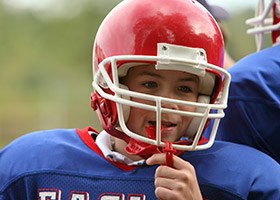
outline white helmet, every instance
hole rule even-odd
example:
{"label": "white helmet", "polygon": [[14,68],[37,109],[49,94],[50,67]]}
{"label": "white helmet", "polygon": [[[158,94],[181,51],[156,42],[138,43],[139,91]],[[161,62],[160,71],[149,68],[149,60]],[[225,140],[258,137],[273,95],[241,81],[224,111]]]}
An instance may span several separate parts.
{"label": "white helmet", "polygon": [[[279,44],[280,42],[280,0],[271,0],[266,4],[265,0],[259,0],[256,10],[255,17],[250,19],[246,20],[246,24],[253,26],[253,28],[248,29],[247,32],[249,34],[254,34],[255,36],[256,43],[257,47],[257,51],[261,50],[263,47],[264,34],[269,33],[273,34],[272,35],[272,43],[275,44]],[[271,15],[271,11],[272,13],[272,17],[270,17]]]}

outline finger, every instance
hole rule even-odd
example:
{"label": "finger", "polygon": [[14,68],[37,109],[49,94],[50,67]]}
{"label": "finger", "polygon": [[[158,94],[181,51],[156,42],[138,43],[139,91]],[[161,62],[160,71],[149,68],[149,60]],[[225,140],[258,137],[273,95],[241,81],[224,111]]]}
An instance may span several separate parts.
{"label": "finger", "polygon": [[182,191],[189,186],[184,182],[182,182],[176,179],[172,179],[166,178],[158,177],[156,178],[154,183],[156,188],[159,187],[165,188],[171,190],[175,190]]}
{"label": "finger", "polygon": [[[201,195],[196,176],[195,170],[193,166],[189,163],[174,155],[174,166],[181,169],[172,168],[165,165],[161,165],[156,169],[155,176],[155,184],[157,196],[158,199],[177,199],[175,200],[184,199],[201,199]],[[158,154],[152,156],[148,161],[147,159],[147,164],[160,164],[165,162],[165,154]],[[198,198],[190,198],[194,196]]]}
{"label": "finger", "polygon": [[[156,171],[155,182],[156,192],[156,196],[161,199],[177,199],[175,200],[184,199],[201,199],[201,195],[200,191],[196,177],[196,175],[190,172],[186,171],[173,169],[169,167],[165,166],[160,166],[159,169],[158,174]],[[160,172],[161,170],[166,172],[167,173],[162,173]],[[172,172],[175,171],[179,173],[169,173]],[[192,197],[198,197],[196,198],[190,198]],[[173,177],[174,174],[174,179]]]}
{"label": "finger", "polygon": [[185,192],[187,193],[183,193],[179,191],[174,190],[170,190],[162,187],[159,187],[155,189],[155,194],[157,198],[157,199],[162,200],[181,200],[192,199],[201,200],[203,199],[199,189],[197,191],[193,191],[189,190]]}
{"label": "finger", "polygon": [[189,161],[184,160],[179,157],[175,155],[173,157],[173,168],[181,170],[182,169],[186,169],[194,171],[194,169],[193,165],[188,162]]}
{"label": "finger", "polygon": [[155,154],[151,156],[151,157],[146,160],[146,164],[149,165],[156,165],[156,164],[160,165],[164,165],[165,163],[165,153],[157,153],[159,154]]}
{"label": "finger", "polygon": [[177,169],[174,169],[170,167],[163,165],[162,165],[158,167],[155,172],[155,179],[160,177],[161,178],[166,178],[173,179],[178,178],[179,174]]}
{"label": "finger", "polygon": [[173,199],[177,199],[174,197],[174,193],[168,189],[161,187],[159,187],[155,189],[155,194],[157,198],[157,199],[162,200]]}
{"label": "finger", "polygon": [[[161,165],[165,165],[166,163],[166,154],[164,153],[158,153],[160,154],[155,154],[146,160],[146,164],[149,165],[157,165],[155,164]],[[175,155],[173,155],[173,165],[172,167],[176,169],[186,169],[194,170],[192,165],[188,162]]]}
{"label": "finger", "polygon": [[187,183],[194,181],[196,181],[196,174],[194,168],[187,169],[189,168],[179,170],[177,169],[171,168],[167,166],[162,165],[158,167],[155,172],[155,179],[158,178],[162,178],[174,180],[181,181]]}

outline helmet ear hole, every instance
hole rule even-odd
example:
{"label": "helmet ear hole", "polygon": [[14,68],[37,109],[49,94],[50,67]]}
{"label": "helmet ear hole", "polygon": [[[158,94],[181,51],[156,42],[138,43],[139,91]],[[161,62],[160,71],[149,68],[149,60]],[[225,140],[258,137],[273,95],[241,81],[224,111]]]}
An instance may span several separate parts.
{"label": "helmet ear hole", "polygon": [[[196,117],[194,117],[189,125],[186,136],[191,139],[193,138],[193,137],[196,133],[199,127],[202,120],[202,118]],[[198,101],[196,102],[200,103],[203,103],[208,104],[210,101],[210,97],[205,95],[201,95],[199,96],[198,97]],[[197,107],[196,110],[196,112],[201,113],[205,111],[205,108]]]}

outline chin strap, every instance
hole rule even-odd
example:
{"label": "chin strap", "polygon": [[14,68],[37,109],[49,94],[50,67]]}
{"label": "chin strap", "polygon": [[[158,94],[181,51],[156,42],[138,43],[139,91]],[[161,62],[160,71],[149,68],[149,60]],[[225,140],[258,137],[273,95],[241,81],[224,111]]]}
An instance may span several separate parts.
{"label": "chin strap", "polygon": [[[173,167],[173,155],[179,155],[183,153],[185,151],[177,150],[173,149],[172,145],[173,143],[168,141],[164,141],[165,143],[165,147],[159,147],[155,145],[148,144],[148,143],[137,140],[130,138],[129,142],[125,148],[126,152],[132,155],[137,155],[143,158],[144,159],[146,159],[157,153],[166,153],[166,165],[170,167]],[[145,127],[146,133],[148,138],[155,139],[156,139],[156,129],[153,127]],[[174,142],[174,144],[187,145],[192,143],[193,142],[187,140],[184,140],[180,141]],[[201,144],[207,141],[203,136],[198,144]],[[160,129],[163,130],[163,128]]]}
{"label": "chin strap", "polygon": [[166,153],[166,165],[170,167],[173,167],[173,156],[176,152],[176,151],[174,148],[173,150],[172,143],[173,142],[165,141],[165,145],[167,145],[163,148],[163,152]]}
{"label": "chin strap", "polygon": [[[145,142],[144,142],[130,138],[130,139],[125,149],[127,152],[128,153],[132,155],[136,155],[140,156],[144,159],[146,159],[157,153],[161,153],[161,152],[158,146],[152,145]],[[151,139],[155,139],[156,137],[156,131],[155,127],[145,127],[147,137]]]}
{"label": "chin strap", "polygon": [[132,155],[137,155],[141,157],[146,160],[147,159],[152,156],[152,155],[157,153],[161,153],[160,149],[157,146],[153,145],[131,138],[126,147],[125,148],[126,152]]}

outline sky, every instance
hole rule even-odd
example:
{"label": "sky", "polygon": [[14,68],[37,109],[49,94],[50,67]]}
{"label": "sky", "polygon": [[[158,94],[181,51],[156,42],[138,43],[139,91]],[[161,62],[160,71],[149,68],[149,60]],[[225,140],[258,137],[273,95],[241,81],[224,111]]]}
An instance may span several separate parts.
{"label": "sky", "polygon": [[[2,0],[4,3],[9,5],[15,7],[23,9],[29,9],[40,10],[57,5],[61,4],[61,2],[65,2],[65,0]],[[258,0],[207,0],[208,2],[212,4],[219,5],[225,8],[230,12],[235,12],[233,11],[239,10],[243,8],[247,8],[249,7],[254,8]],[[105,1],[109,2],[111,1],[105,0],[104,1],[98,0],[92,0],[98,2],[96,3],[101,3]],[[82,0],[75,0],[77,5],[77,2],[81,2]],[[84,1],[86,1],[87,0],[83,0]]]}
{"label": "sky", "polygon": [[258,0],[207,0],[207,1],[209,4],[218,5],[224,8],[229,12],[234,12],[242,9],[251,8],[255,8],[258,2]]}
{"label": "sky", "polygon": [[[15,10],[31,10],[43,16],[50,17],[63,16],[70,17],[80,13],[84,8],[86,4],[83,3],[90,2],[97,5],[102,10],[104,5],[115,3],[119,1],[115,0],[57,0],[0,0],[2,2],[6,5],[11,8],[15,8]],[[232,14],[241,10],[250,8],[255,9],[258,0],[207,0],[208,4],[218,5],[224,8],[231,14]],[[68,12],[69,8],[73,11]],[[66,5],[67,9],[64,9]],[[270,0],[265,0],[266,2]]]}
{"label": "sky", "polygon": [[[48,18],[65,17],[71,17],[77,15],[84,10],[84,8],[89,4],[85,4],[89,2],[94,4],[99,7],[100,7],[100,10],[104,9],[105,4],[104,2],[108,3],[106,4],[111,4],[117,0],[0,0],[0,3],[2,3],[8,7],[15,11],[21,11],[30,10],[38,14],[38,16],[43,16]],[[68,11],[71,10],[71,12]]]}

